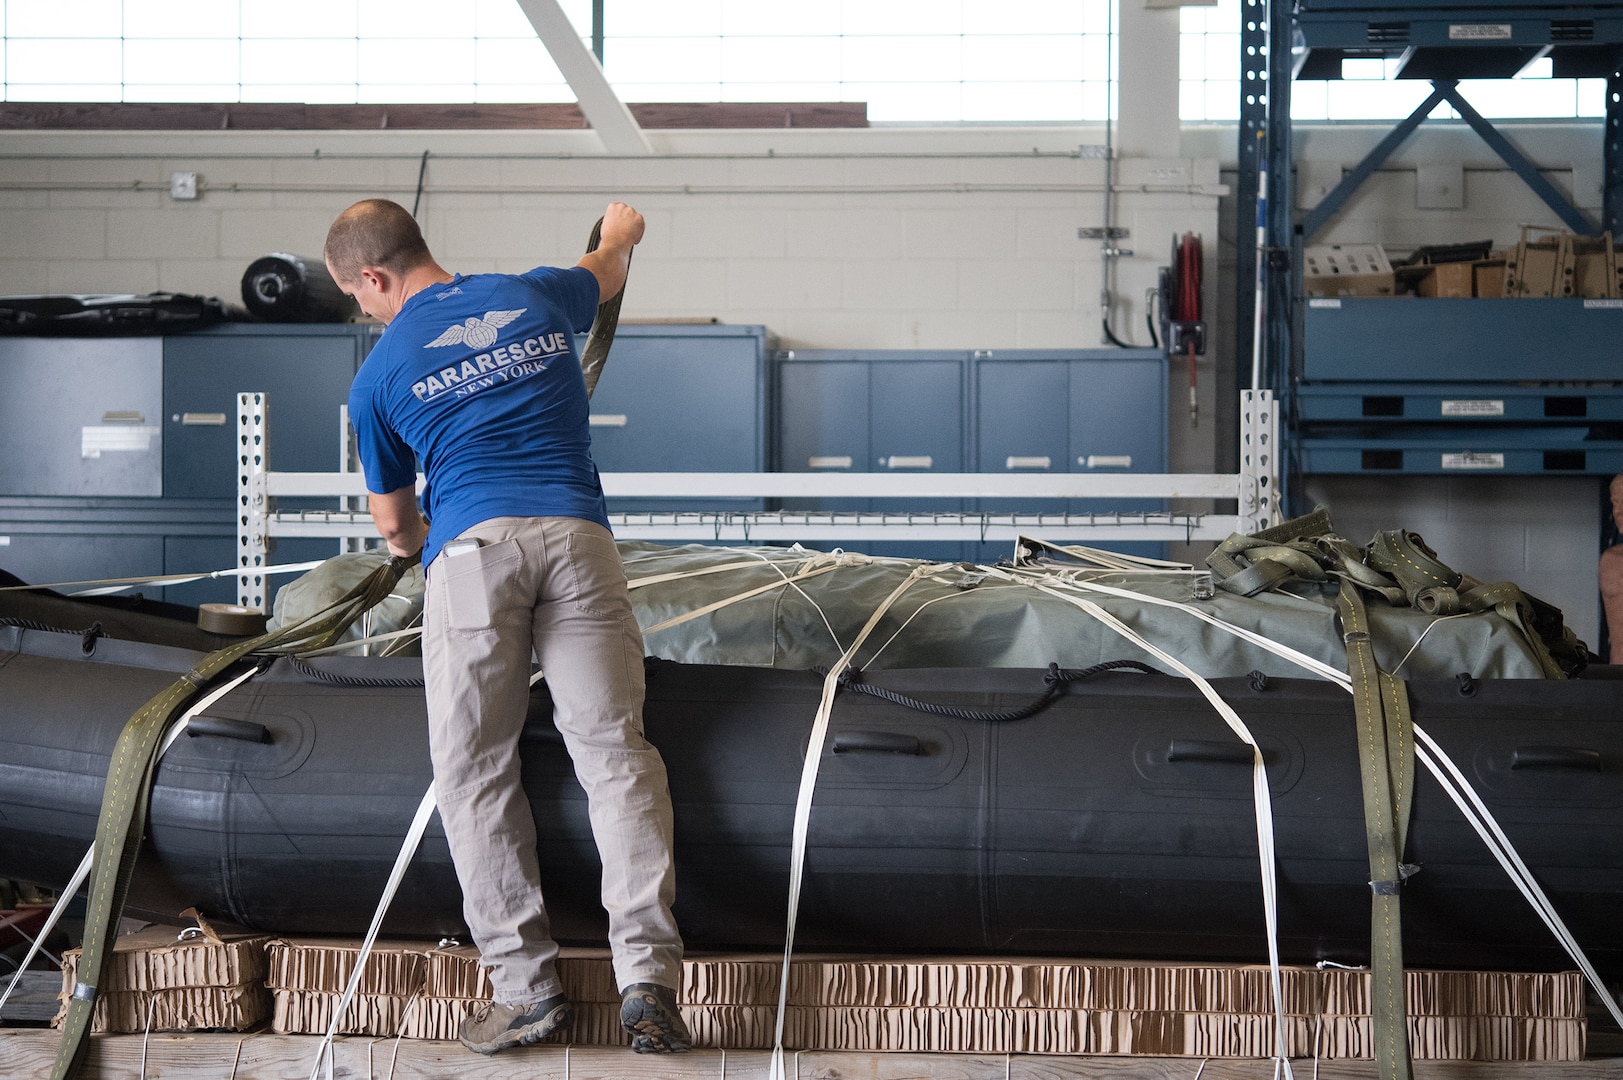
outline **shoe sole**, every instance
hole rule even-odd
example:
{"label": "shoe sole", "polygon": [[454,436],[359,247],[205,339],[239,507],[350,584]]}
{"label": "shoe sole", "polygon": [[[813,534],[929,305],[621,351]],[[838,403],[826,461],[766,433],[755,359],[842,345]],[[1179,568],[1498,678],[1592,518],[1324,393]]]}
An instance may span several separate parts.
{"label": "shoe sole", "polygon": [[572,1006],[568,1002],[555,1008],[540,1020],[516,1029],[509,1029],[489,1042],[477,1043],[459,1035],[459,1042],[468,1049],[484,1055],[490,1055],[517,1046],[532,1045],[553,1034],[567,1024],[572,1017]]}
{"label": "shoe sole", "polygon": [[[691,1034],[674,1030],[671,1018],[661,1004],[633,999],[622,1004],[621,1027],[632,1037],[632,1049],[638,1053],[682,1053],[691,1049]],[[627,1015],[627,1006],[635,1008],[638,1015]],[[679,1016],[675,1022],[681,1024]]]}

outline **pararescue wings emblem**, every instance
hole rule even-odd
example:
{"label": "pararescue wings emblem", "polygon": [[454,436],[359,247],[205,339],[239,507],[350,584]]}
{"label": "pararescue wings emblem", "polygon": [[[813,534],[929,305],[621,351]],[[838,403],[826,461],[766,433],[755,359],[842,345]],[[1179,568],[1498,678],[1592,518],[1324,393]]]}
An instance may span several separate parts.
{"label": "pararescue wings emblem", "polygon": [[497,341],[497,330],[506,326],[528,309],[487,311],[482,318],[474,316],[466,319],[463,323],[450,326],[435,339],[425,344],[424,348],[432,348],[463,344],[473,348],[486,348]]}

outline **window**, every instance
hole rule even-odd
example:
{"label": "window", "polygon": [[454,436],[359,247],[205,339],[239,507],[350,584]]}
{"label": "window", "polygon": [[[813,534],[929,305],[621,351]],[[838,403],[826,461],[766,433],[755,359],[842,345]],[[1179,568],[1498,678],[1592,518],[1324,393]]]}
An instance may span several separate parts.
{"label": "window", "polygon": [[[865,101],[874,122],[1074,122],[1106,117],[1114,0],[824,0],[815,4],[766,3],[761,0],[605,0],[604,71],[626,101]],[[282,101],[317,103],[574,101],[574,95],[513,0],[0,0],[0,91],[10,101]],[[585,39],[591,34],[591,0],[563,0],[563,7]]]}

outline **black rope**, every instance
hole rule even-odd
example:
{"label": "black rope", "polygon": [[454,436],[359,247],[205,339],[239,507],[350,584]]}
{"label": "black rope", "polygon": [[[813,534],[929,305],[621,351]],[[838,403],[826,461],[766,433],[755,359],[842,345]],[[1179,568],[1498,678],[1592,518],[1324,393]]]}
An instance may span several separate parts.
{"label": "black rope", "polygon": [[13,627],[21,629],[55,633],[73,634],[83,637],[94,632],[99,635],[103,633],[98,622],[91,627],[82,629],[70,629],[46,624],[35,620],[16,617],[0,617],[0,626]]}
{"label": "black rope", "polygon": [[322,670],[308,664],[294,656],[288,656],[287,660],[292,668],[301,675],[335,685],[351,687],[380,688],[420,688],[425,686],[425,681],[421,678],[385,678],[346,676]]}
{"label": "black rope", "polygon": [[[969,721],[990,722],[1008,722],[1027,718],[1043,710],[1062,692],[1065,685],[1108,670],[1131,669],[1154,675],[1163,674],[1149,665],[1135,660],[1112,660],[1080,670],[1061,669],[1057,663],[1051,663],[1043,679],[1046,688],[1040,696],[1024,706],[999,712],[987,712],[931,703],[900,693],[860,682],[860,672],[849,668],[839,676],[838,687],[881,699],[917,711]],[[816,673],[826,677],[827,668],[812,668]]]}

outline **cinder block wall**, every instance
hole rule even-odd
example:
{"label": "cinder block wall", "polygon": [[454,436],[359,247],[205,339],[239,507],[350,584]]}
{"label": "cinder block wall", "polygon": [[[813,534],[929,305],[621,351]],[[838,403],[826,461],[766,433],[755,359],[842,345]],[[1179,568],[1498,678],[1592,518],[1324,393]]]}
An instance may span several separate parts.
{"label": "cinder block wall", "polygon": [[[986,132],[894,131],[653,133],[660,155],[645,159],[603,158],[589,133],[200,133],[144,136],[88,133],[2,133],[0,145],[0,293],[180,290],[237,298],[242,271],[253,258],[277,250],[318,256],[327,224],[350,201],[376,193],[413,203],[421,152],[430,149],[420,213],[430,245],[448,267],[465,272],[512,271],[579,258],[592,222],[611,197],[633,202],[649,217],[648,237],[638,251],[624,316],[644,319],[709,317],[770,326],[789,347],[958,348],[1064,347],[1099,345],[1099,244],[1077,238],[1078,227],[1102,224],[1104,162],[1078,152],[1098,131],[1045,128]],[[1117,221],[1145,240],[1141,254],[1121,262],[1115,321],[1122,336],[1147,345],[1143,302],[1174,231],[1216,232],[1218,162],[1178,163],[1184,178],[1121,193]],[[167,182],[171,171],[197,171],[204,191],[195,203],[171,200]]]}

